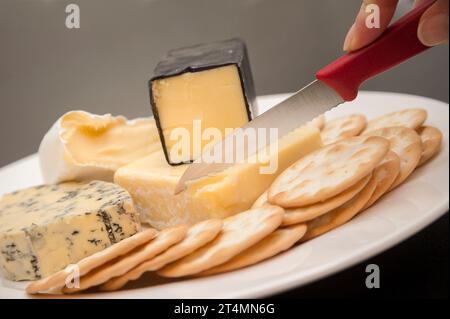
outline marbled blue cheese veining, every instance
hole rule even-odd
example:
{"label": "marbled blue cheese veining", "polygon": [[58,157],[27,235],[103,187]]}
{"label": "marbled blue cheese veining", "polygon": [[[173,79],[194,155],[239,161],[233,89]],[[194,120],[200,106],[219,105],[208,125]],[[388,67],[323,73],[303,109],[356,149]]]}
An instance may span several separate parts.
{"label": "marbled blue cheese veining", "polygon": [[127,191],[115,184],[97,181],[86,183],[65,183],[57,185],[39,186],[17,191],[3,196],[0,200],[0,267],[7,278],[13,280],[33,280],[43,278],[63,268],[128,237],[139,231],[140,224],[131,199]]}

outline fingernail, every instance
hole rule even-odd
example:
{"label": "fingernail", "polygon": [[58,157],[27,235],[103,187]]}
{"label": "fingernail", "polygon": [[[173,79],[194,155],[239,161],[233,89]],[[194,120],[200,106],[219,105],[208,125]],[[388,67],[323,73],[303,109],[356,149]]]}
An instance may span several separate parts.
{"label": "fingernail", "polygon": [[349,30],[347,34],[344,42],[343,49],[345,51],[350,51],[352,47],[352,43],[354,38],[355,26],[357,24],[353,24]]}
{"label": "fingernail", "polygon": [[438,45],[444,43],[448,41],[448,16],[445,14],[439,14],[424,20],[420,24],[418,30],[418,38],[424,45],[429,46],[433,46]]}

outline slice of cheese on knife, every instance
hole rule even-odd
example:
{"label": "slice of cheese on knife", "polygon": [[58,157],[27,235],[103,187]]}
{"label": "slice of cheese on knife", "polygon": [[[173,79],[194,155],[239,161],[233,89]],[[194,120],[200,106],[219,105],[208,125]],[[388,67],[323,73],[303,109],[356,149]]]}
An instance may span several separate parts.
{"label": "slice of cheese on knife", "polygon": [[189,164],[178,166],[170,166],[166,161],[162,150],[121,168],[116,173],[114,179],[116,183],[123,187],[131,194],[142,221],[160,229],[181,224],[192,224],[210,218],[223,218],[248,209],[253,203],[270,185],[277,176],[289,166],[303,156],[321,147],[322,144],[319,131],[311,126],[304,126],[279,139],[277,151],[270,153],[269,159],[277,159],[277,168],[273,174],[260,174],[260,166],[267,166],[267,155],[264,162],[260,161],[239,163],[213,176],[203,178],[188,184],[187,190],[177,195],[174,195],[175,186]]}

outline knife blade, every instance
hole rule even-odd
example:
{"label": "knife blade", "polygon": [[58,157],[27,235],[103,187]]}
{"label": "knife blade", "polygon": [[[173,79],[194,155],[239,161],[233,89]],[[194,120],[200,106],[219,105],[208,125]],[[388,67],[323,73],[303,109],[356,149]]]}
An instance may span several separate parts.
{"label": "knife blade", "polygon": [[258,147],[248,143],[244,145],[245,139],[239,138],[246,130],[263,128],[269,130],[277,127],[279,138],[329,110],[346,101],[351,101],[356,98],[360,85],[370,78],[385,71],[422,52],[429,48],[421,43],[417,36],[417,30],[421,16],[436,0],[428,0],[409,12],[392,25],[372,44],[358,51],[344,55],[317,72],[315,80],[305,87],[287,99],[256,118],[243,127],[228,136],[222,141],[216,144],[210,149],[205,150],[201,156],[189,166],[180,179],[175,189],[175,194],[182,192],[186,187],[186,183],[221,171],[236,163],[232,161],[212,163],[203,161],[203,154],[221,152],[223,158],[230,152],[235,152],[245,147],[249,156],[271,143],[275,138],[265,139],[265,143],[258,143]]}
{"label": "knife blade", "polygon": [[[316,80],[311,83],[276,106],[257,117],[246,125],[241,130],[229,135],[221,142],[214,145],[212,150],[207,151],[216,154],[222,154],[222,158],[235,158],[230,154],[245,147],[247,156],[250,156],[280,137],[290,132],[309,121],[313,118],[327,111],[332,107],[344,102],[341,96],[320,81]],[[184,190],[186,181],[192,180],[219,172],[235,164],[235,161],[230,162],[208,163],[202,160],[202,156],[189,166],[179,181],[175,192],[176,194]],[[238,137],[248,130],[262,128],[269,130],[275,128],[279,131],[276,137],[263,139],[263,143],[242,145],[245,139]],[[227,147],[227,145],[233,145],[233,147]]]}

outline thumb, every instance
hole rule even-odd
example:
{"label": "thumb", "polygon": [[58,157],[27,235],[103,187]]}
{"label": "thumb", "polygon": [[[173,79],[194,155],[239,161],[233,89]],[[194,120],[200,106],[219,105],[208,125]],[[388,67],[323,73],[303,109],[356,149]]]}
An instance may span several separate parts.
{"label": "thumb", "polygon": [[448,41],[449,19],[449,10],[448,12],[449,0],[437,0],[423,15],[421,18],[418,29],[418,38],[424,45],[429,46],[433,46],[449,42]]}

